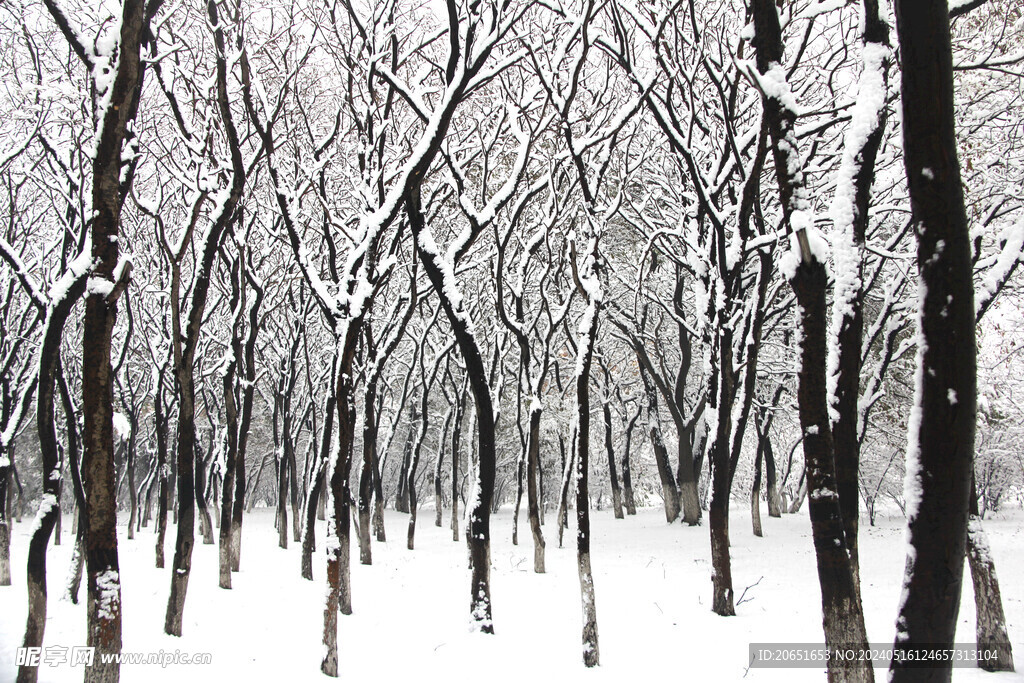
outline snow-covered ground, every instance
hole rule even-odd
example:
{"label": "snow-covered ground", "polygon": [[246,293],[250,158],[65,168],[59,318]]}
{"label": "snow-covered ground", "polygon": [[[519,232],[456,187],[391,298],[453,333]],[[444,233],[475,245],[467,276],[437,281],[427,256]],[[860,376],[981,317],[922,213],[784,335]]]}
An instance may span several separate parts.
{"label": "snow-covered ground", "polygon": [[[746,592],[734,618],[721,618],[710,612],[711,581],[708,527],[666,526],[661,509],[642,510],[639,515],[619,522],[607,510],[593,514],[593,552],[602,666],[586,671],[580,656],[580,604],[573,531],[566,532],[566,548],[558,549],[553,513],[544,528],[548,546],[546,575],[532,573],[532,544],[525,518],[520,528],[525,543],[511,545],[511,512],[505,509],[493,519],[492,584],[495,636],[468,632],[469,584],[464,543],[453,543],[450,530],[433,526],[433,510],[421,510],[416,551],[405,550],[407,515],[387,512],[387,544],[374,543],[374,566],[359,566],[357,548],[353,547],[353,615],[339,617],[341,679],[353,681],[442,680],[529,681],[640,681],[648,679],[702,681],[824,681],[823,669],[748,669],[749,642],[822,642],[820,599],[807,514],[764,519],[765,538],[753,537],[746,510],[734,510],[731,523],[734,584],[738,596]],[[181,639],[162,633],[171,569],[155,570],[152,526],[128,542],[123,525],[119,530],[125,652],[212,653],[212,663],[195,665],[122,665],[123,681],[285,681],[326,680],[319,672],[324,585],[322,552],[315,555],[313,583],[299,578],[299,544],[279,550],[271,510],[259,510],[245,519],[241,572],[233,576],[234,590],[217,588],[217,546],[196,545]],[[869,639],[877,643],[891,643],[904,560],[903,518],[891,518],[861,530],[862,581]],[[1018,666],[1024,669],[1024,583],[1017,559],[1024,548],[1024,514],[1015,509],[986,521]],[[26,605],[24,563],[31,517],[13,527],[13,586],[0,588],[0,681],[14,680],[16,651],[23,634]],[[46,645],[85,645],[85,610],[61,599],[70,556],[70,536],[65,530],[64,543],[49,552],[50,596]],[[974,641],[974,603],[969,576],[966,572],[957,641]],[[84,669],[68,665],[40,666],[40,681],[80,681]],[[1023,681],[1022,674],[991,674],[965,667],[954,671],[956,681]],[[173,550],[173,527],[167,541],[168,568]]]}

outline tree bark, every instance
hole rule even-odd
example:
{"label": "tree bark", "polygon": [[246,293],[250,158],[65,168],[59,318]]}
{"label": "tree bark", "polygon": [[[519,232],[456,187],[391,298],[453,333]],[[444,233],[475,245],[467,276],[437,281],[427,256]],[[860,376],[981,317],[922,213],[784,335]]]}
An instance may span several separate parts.
{"label": "tree bark", "polygon": [[604,425],[604,431],[605,447],[608,460],[609,474],[613,503],[613,514],[616,519],[624,519],[621,493],[616,468],[616,462],[612,433],[612,422],[610,405],[607,400],[602,406]]}
{"label": "tree bark", "polygon": [[[970,244],[955,135],[953,78],[948,9],[941,0],[899,0],[895,3],[902,69],[903,144],[913,223],[918,236],[917,265],[920,279],[917,381],[907,455],[908,556],[897,623],[896,648],[903,653],[920,646],[950,647],[954,639],[962,586],[976,419],[976,352],[974,293]],[[948,681],[952,675],[949,662],[932,669],[914,669],[894,658],[889,681]]]}
{"label": "tree bark", "polygon": [[[1012,648],[1007,632],[999,582],[979,511],[976,487],[972,480],[972,486],[967,537],[967,554],[974,590],[976,610],[976,639],[979,656],[978,666],[988,671],[1015,671]],[[990,653],[996,654],[991,658],[981,658]]]}

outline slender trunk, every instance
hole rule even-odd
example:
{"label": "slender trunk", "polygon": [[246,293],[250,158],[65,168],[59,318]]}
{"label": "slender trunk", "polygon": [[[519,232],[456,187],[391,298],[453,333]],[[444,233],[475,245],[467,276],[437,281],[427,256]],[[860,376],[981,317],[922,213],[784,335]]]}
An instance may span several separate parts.
{"label": "slender trunk", "polygon": [[[832,212],[838,229],[834,237],[836,270],[855,275],[836,282],[831,335],[835,340],[830,349],[830,365],[836,367],[835,389],[831,399],[837,415],[833,428],[837,487],[847,546],[856,585],[860,586],[858,541],[860,440],[858,432],[860,383],[864,318],[862,272],[872,183],[874,179],[875,161],[883,139],[887,113],[886,97],[890,54],[888,23],[881,19],[878,0],[864,0],[862,71],[854,120],[868,122],[872,127],[866,132],[860,129],[848,131]],[[848,195],[852,185],[853,197]]]}
{"label": "slender trunk", "polygon": [[286,454],[282,451],[277,461],[278,485],[277,524],[279,548],[287,549],[288,545],[288,514],[287,507],[288,485],[288,477],[289,471]]}
{"label": "slender trunk", "polygon": [[459,468],[461,435],[466,406],[466,392],[464,387],[457,400],[453,429],[451,446],[452,450],[451,459],[451,496],[452,500],[451,523],[453,542],[459,542],[459,518],[458,514],[459,500]]}
{"label": "slender trunk", "polygon": [[644,381],[645,393],[647,400],[647,420],[655,459],[662,488],[666,521],[671,524],[678,518],[681,510],[681,495],[672,473],[658,418],[658,400],[657,391],[641,365],[640,375]]}
{"label": "slender trunk", "polygon": [[764,462],[767,496],[768,511],[769,517],[781,518],[783,507],[778,488],[776,466],[770,434],[766,428],[764,435],[759,434],[759,446],[762,450],[762,455]]}
{"label": "slender trunk", "polygon": [[624,517],[620,487],[616,469],[615,454],[612,433],[612,422],[610,405],[607,401],[602,406],[603,412],[605,445],[608,461],[609,473],[613,502],[613,508],[615,519],[623,519]]}
{"label": "slender trunk", "polygon": [[528,439],[527,464],[527,490],[528,514],[534,546],[534,573],[545,573],[545,543],[541,527],[538,490],[540,471],[539,453],[540,439],[541,409],[538,405],[530,411],[530,427]]}
{"label": "slender trunk", "polygon": [[[588,476],[589,465],[590,399],[589,392],[590,370],[597,333],[599,299],[592,293],[579,330],[578,356],[576,370],[577,423],[577,439],[575,476],[576,484],[577,546],[577,562],[581,591],[583,626],[582,631],[582,651],[584,665],[589,668],[599,665],[600,657],[595,590],[591,566]],[[591,255],[596,259],[596,240],[592,239]],[[592,270],[586,278],[596,285],[596,279]]]}
{"label": "slender trunk", "polygon": [[524,447],[521,451],[516,463],[516,492],[513,515],[512,538],[513,545],[518,545],[518,525],[522,499],[524,491],[526,462],[526,448]]}
{"label": "slender trunk", "polygon": [[361,469],[358,488],[358,503],[360,563],[364,565],[372,565],[371,530],[371,507],[374,490],[374,460],[376,444],[375,434],[376,428],[375,410],[376,392],[376,382],[369,382],[364,395],[363,437],[362,442],[363,449]]}
{"label": "slender trunk", "polygon": [[[138,519],[138,498],[135,483],[135,447],[137,438],[136,434],[138,426],[133,414],[131,418],[131,430],[126,455],[126,460],[127,478],[129,498],[129,518],[127,530],[127,539],[134,539],[135,526]],[[58,539],[59,537],[59,524],[58,522]]]}
{"label": "slender trunk", "polygon": [[[73,307],[85,290],[85,279],[79,276],[67,296],[49,307],[38,357],[38,384],[36,394],[36,420],[42,469],[41,476],[43,491],[28,549],[26,576],[28,610],[22,648],[37,648],[42,646],[46,626],[48,601],[46,569],[46,554],[50,539],[60,514],[60,497],[63,486],[61,452],[57,441],[55,403],[57,374],[63,374],[60,351],[65,322]],[[112,419],[112,394],[109,359],[108,355],[103,372],[98,373],[106,383],[106,393],[111,403],[98,407],[95,400],[89,404],[94,412],[105,410],[108,419]],[[112,302],[91,295],[88,300],[103,309],[108,354],[110,334],[114,316]],[[20,666],[18,674],[18,683],[34,683],[38,677],[38,667]],[[112,489],[100,493],[113,507],[116,494],[113,479],[113,459],[111,450],[109,480]],[[107,540],[105,532],[112,532],[114,523],[107,519],[111,527],[101,529],[101,542]],[[66,415],[68,430],[75,430],[74,415]],[[100,360],[87,353],[85,363]],[[116,515],[116,507],[102,512]],[[91,445],[95,448],[97,435],[93,433]],[[116,537],[114,560],[116,566]],[[90,591],[90,602],[95,592]],[[87,375],[91,369],[86,366]]]}
{"label": "slender trunk", "polygon": [[290,487],[290,501],[292,517],[292,542],[299,542],[301,538],[301,527],[299,509],[300,505],[299,500],[299,479],[297,475],[297,459],[290,429],[285,436],[287,463],[289,471]]}
{"label": "slender trunk", "polygon": [[[10,505],[9,494],[9,486],[10,474],[9,465],[0,466],[0,586],[11,586],[10,549],[11,527],[9,509]],[[0,462],[10,462],[8,453],[0,444]]]}
{"label": "slender trunk", "polygon": [[[67,600],[74,604],[78,604],[80,587],[84,566],[84,544],[85,524],[78,520],[78,528],[76,532],[75,542],[70,563],[65,593]],[[75,508],[75,519],[79,520],[82,514],[81,509]]]}
{"label": "slender trunk", "polygon": [[196,463],[195,486],[196,503],[199,514],[201,533],[204,545],[210,545],[214,544],[212,522],[207,503],[206,488],[208,483],[207,470],[207,461],[201,449],[196,447]]}
{"label": "slender trunk", "polygon": [[636,515],[635,501],[632,483],[631,464],[631,449],[632,435],[637,421],[641,413],[641,408],[638,404],[637,412],[630,420],[625,428],[625,442],[623,455],[621,461],[623,485],[624,503],[627,515]]}
{"label": "slender trunk", "polygon": [[576,456],[575,452],[576,440],[577,436],[574,432],[573,437],[573,446],[567,462],[564,445],[564,437],[560,436],[560,447],[562,459],[563,473],[562,482],[560,490],[560,498],[557,516],[558,524],[559,548],[563,548],[564,531],[568,526],[568,499],[573,480],[572,476]]}
{"label": "slender trunk", "polygon": [[162,569],[165,565],[165,554],[164,550],[170,494],[169,480],[169,468],[167,462],[167,437],[169,422],[164,412],[165,408],[163,397],[166,366],[161,366],[158,372],[154,397],[154,419],[157,447],[155,468],[158,481],[158,491],[155,530],[155,568]]}
{"label": "slender trunk", "polygon": [[755,455],[755,468],[754,479],[751,492],[751,509],[752,529],[755,536],[759,537],[763,536],[760,512],[760,493],[762,474],[762,463],[763,453],[759,448]]}
{"label": "slender trunk", "polygon": [[409,490],[411,486],[410,476],[413,454],[413,448],[416,437],[415,427],[420,419],[418,412],[418,404],[412,400],[410,407],[409,431],[407,432],[399,474],[398,485],[395,503],[396,512],[410,513]]}
{"label": "slender trunk", "polygon": [[[231,513],[235,488],[234,478],[236,473],[237,441],[237,407],[235,403],[234,381],[238,356],[236,352],[234,359],[229,362],[222,379],[222,388],[224,400],[227,435],[224,475],[222,483],[221,508],[222,523],[219,529],[219,588],[231,589],[231,545],[232,541],[231,522]],[[232,273],[236,291],[237,292],[237,269]],[[232,339],[232,347],[237,350],[237,335]],[[237,293],[232,300],[232,309],[237,305]]]}

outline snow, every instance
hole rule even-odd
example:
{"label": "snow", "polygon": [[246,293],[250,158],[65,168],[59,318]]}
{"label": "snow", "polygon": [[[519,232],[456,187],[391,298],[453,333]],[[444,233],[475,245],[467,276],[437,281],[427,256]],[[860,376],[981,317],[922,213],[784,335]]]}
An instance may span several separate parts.
{"label": "snow", "polygon": [[123,413],[115,412],[112,418],[114,431],[122,441],[127,441],[131,433],[131,426],[129,420]]}
{"label": "snow", "polygon": [[97,611],[98,616],[103,619],[113,619],[120,613],[120,583],[119,572],[115,570],[107,570],[97,575],[96,581],[99,603]]}
{"label": "snow", "polygon": [[105,298],[110,295],[114,288],[114,283],[110,280],[100,276],[90,276],[87,281],[86,291],[91,295],[97,295]]}
{"label": "snow", "polygon": [[1024,220],[1003,228],[998,238],[999,248],[998,252],[993,256],[980,260],[976,267],[985,269],[984,277],[976,289],[975,303],[976,313],[984,309],[997,294],[1001,285],[1009,278],[1018,263],[1024,259]]}
{"label": "snow", "polygon": [[[731,513],[732,567],[737,596],[752,584],[734,618],[720,618],[710,611],[710,554],[706,528],[666,525],[661,508],[640,509],[638,516],[614,521],[609,510],[592,512],[593,565],[601,643],[602,666],[587,672],[579,659],[580,594],[574,544],[557,549],[553,510],[547,516],[547,574],[532,573],[532,543],[511,546],[511,510],[506,506],[492,520],[492,601],[495,636],[467,632],[469,572],[465,560],[465,541],[453,542],[449,528],[420,523],[414,552],[404,548],[406,516],[387,510],[385,517],[390,543],[374,543],[374,566],[352,565],[354,615],[338,617],[339,666],[344,680],[471,680],[484,671],[488,683],[547,680],[608,682],[662,680],[668,672],[686,671],[688,681],[817,682],[826,680],[821,669],[749,669],[747,653],[750,642],[822,642],[820,596],[809,520],[805,514],[763,519],[765,538],[753,538],[745,509]],[[122,665],[122,682],[138,681],[321,680],[324,552],[314,555],[314,582],[299,579],[299,545],[278,549],[272,509],[258,509],[246,517],[241,571],[233,576],[233,590],[217,588],[218,547],[195,544],[182,638],[166,636],[162,629],[171,572],[153,567],[152,526],[127,541],[124,514],[118,527],[125,652],[213,652],[211,665]],[[903,561],[902,518],[879,516],[878,526],[861,525],[861,575],[868,634],[872,642],[891,643]],[[0,592],[0,680],[13,680],[15,655],[25,623],[26,597],[23,559],[28,547],[28,525],[15,523],[12,536],[12,586]],[[86,643],[84,602],[75,606],[51,593],[45,645],[78,646]],[[984,521],[996,568],[1008,567],[1024,548],[1024,515],[1015,510]],[[1010,579],[1001,585],[1014,649],[1024,652],[1024,583]],[[974,605],[970,580],[965,581],[956,642],[974,642]],[[83,668],[64,664],[39,668],[40,683],[81,682]],[[51,546],[47,563],[52,576],[63,576],[74,544]],[[954,669],[954,682],[991,682],[992,675],[976,669]],[[999,681],[1020,681],[1021,675],[1001,674]],[[318,523],[318,542],[324,538],[325,522]]]}

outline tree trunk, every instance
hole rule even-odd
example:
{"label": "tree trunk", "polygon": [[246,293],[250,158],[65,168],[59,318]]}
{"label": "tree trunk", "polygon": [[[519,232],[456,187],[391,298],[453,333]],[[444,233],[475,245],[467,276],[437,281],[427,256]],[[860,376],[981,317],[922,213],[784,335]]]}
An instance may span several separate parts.
{"label": "tree trunk", "polygon": [[494,490],[496,463],[495,420],[493,405],[486,369],[478,346],[471,329],[468,314],[445,294],[448,290],[446,278],[455,274],[443,272],[439,255],[424,247],[422,239],[426,225],[421,206],[420,189],[418,185],[407,191],[405,200],[410,226],[416,239],[417,252],[449,321],[465,364],[474,399],[477,430],[478,463],[473,495],[468,498],[472,507],[469,513],[467,534],[470,551],[471,581],[471,616],[477,628],[483,633],[493,633],[490,588],[490,518]]}
{"label": "tree trunk", "polygon": [[197,444],[196,451],[196,470],[195,487],[196,503],[200,519],[200,529],[204,545],[210,545],[214,543],[212,522],[207,503],[206,488],[208,483],[207,468],[207,454],[204,454]]}
{"label": "tree trunk", "polygon": [[[1000,588],[992,556],[979,512],[976,485],[972,482],[972,486],[967,537],[967,553],[974,591],[976,610],[976,640],[979,657],[978,666],[988,671],[1014,671],[1012,648],[1007,632]],[[982,658],[989,653],[995,653],[993,658]]]}
{"label": "tree trunk", "polygon": [[324,626],[323,635],[324,657],[321,663],[321,671],[328,676],[338,677],[337,623],[338,613],[351,614],[351,600],[349,567],[350,515],[348,478],[352,458],[355,423],[352,371],[355,343],[359,335],[358,321],[347,321],[347,328],[338,337],[341,344],[336,357],[338,366],[335,373],[338,438],[337,450],[331,455],[327,468],[328,514],[326,539],[327,557],[326,573],[328,589],[324,613]]}
{"label": "tree trunk", "polygon": [[[803,333],[799,378],[798,399],[804,451],[806,489],[822,599],[823,619],[826,642],[831,647],[868,647],[859,590],[845,545],[844,523],[837,493],[826,385],[826,273],[823,263],[801,263],[792,282],[802,314],[801,326]],[[871,663],[840,663],[830,659],[828,670],[830,681],[874,681]]]}
{"label": "tree trunk", "polygon": [[539,452],[540,440],[541,408],[539,404],[531,408],[527,455],[527,490],[528,514],[534,546],[534,573],[545,573],[545,542],[541,528],[539,505],[538,487],[540,472]]}
{"label": "tree trunk", "polygon": [[[9,465],[0,466],[0,586],[11,586],[10,554],[11,524],[9,510],[10,506],[9,493],[9,486],[10,474]],[[8,453],[0,445],[0,462],[10,462]]]}
{"label": "tree trunk", "polygon": [[605,444],[608,460],[610,482],[612,494],[614,515],[616,519],[624,519],[621,493],[616,469],[615,454],[612,435],[612,425],[610,404],[606,401],[603,405],[604,432]]}
{"label": "tree trunk", "polygon": [[762,473],[762,453],[759,448],[755,456],[755,468],[754,479],[751,492],[751,509],[752,529],[755,536],[759,537],[763,536],[760,512],[760,492]]}
{"label": "tree trunk", "polygon": [[671,469],[658,418],[658,401],[657,392],[641,363],[640,370],[641,377],[644,381],[645,393],[647,400],[647,419],[649,431],[662,489],[666,521],[671,524],[679,517],[681,505],[681,496]]}
{"label": "tree trunk", "polygon": [[[920,646],[951,647],[954,638],[962,586],[976,419],[976,352],[974,292],[970,244],[955,135],[953,77],[948,8],[941,0],[899,0],[895,3],[902,67],[903,149],[913,220],[918,239],[917,263],[920,280],[917,379],[907,453],[908,556],[897,623],[896,648],[904,653]],[[933,669],[913,668],[894,658],[889,679],[895,683],[906,681],[949,681],[951,674],[950,662]]]}
{"label": "tree trunk", "polygon": [[451,530],[454,543],[459,541],[459,518],[458,514],[459,500],[459,468],[461,435],[466,406],[467,393],[464,388],[457,400],[452,436],[451,475],[452,502],[451,521]]}

